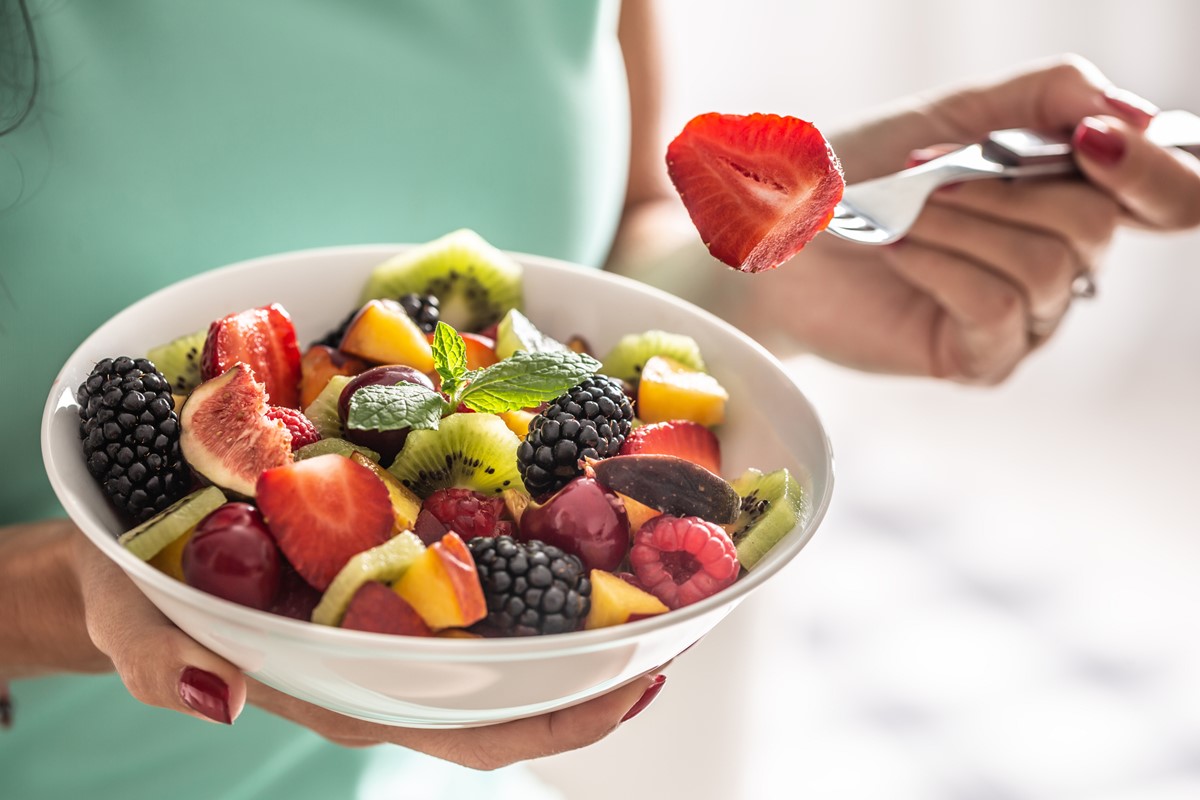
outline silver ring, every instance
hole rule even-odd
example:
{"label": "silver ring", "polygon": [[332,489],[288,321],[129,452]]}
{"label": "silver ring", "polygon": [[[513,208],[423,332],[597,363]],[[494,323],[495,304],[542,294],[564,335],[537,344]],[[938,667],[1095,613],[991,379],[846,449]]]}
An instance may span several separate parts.
{"label": "silver ring", "polygon": [[1091,271],[1084,271],[1075,277],[1071,285],[1071,294],[1073,298],[1082,299],[1093,299],[1097,294],[1097,285],[1094,276]]}

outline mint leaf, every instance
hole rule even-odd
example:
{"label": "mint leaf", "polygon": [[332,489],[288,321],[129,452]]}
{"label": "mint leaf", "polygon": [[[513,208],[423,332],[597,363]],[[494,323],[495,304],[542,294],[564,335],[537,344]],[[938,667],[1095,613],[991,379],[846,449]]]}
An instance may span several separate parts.
{"label": "mint leaf", "polygon": [[357,430],[391,430],[407,428],[420,429],[436,429],[441,418],[448,409],[447,403],[441,395],[423,386],[404,382],[394,385],[373,385],[360,388],[351,396],[346,427]]}
{"label": "mint leaf", "polygon": [[569,351],[537,352],[519,351],[507,359],[472,374],[469,383],[461,392],[459,400],[473,410],[485,413],[495,413],[533,406],[553,399],[596,372],[601,363],[588,355]]}
{"label": "mint leaf", "polygon": [[442,380],[442,390],[449,396],[453,396],[466,370],[465,342],[454,328],[445,322],[439,321],[435,328],[432,349],[435,368]]}

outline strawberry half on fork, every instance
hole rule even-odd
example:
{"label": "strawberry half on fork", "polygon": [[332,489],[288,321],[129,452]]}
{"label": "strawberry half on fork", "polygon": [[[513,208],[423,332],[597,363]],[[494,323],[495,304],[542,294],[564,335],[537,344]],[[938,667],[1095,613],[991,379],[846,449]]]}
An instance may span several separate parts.
{"label": "strawberry half on fork", "polygon": [[840,162],[821,133],[810,123],[797,118],[767,114],[735,115],[710,113],[693,118],[667,148],[668,173],[704,243],[715,258],[739,270],[752,273],[776,268],[800,251],[813,237],[828,225],[845,186]]}

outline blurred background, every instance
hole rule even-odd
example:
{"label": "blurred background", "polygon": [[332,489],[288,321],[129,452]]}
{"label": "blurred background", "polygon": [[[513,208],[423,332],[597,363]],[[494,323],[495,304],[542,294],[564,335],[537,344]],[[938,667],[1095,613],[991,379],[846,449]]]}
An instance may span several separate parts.
{"label": "blurred background", "polygon": [[[1195,513],[1200,463],[1200,234],[1150,237],[1129,232],[1118,239],[1104,267],[1097,299],[1077,302],[1055,340],[998,389],[980,389],[855,373],[809,358],[788,364],[831,430],[838,470],[832,510],[811,544],[781,574],[671,668],[665,691],[646,713],[595,748],[535,763],[570,798],[810,798],[960,800],[1180,800],[1200,797],[1200,526]],[[1200,111],[1200,5],[1180,0],[1037,1],[884,0],[832,3],[756,0],[665,0],[661,4],[669,80],[664,133],[668,138],[696,113],[767,111],[802,116],[831,131],[877,103],[946,82],[996,73],[1028,60],[1070,51],[1092,59],[1115,82],[1161,105]]]}

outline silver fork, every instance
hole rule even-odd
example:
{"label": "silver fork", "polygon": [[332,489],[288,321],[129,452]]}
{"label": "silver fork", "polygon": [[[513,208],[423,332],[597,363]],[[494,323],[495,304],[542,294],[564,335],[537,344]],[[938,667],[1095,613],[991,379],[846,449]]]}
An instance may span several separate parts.
{"label": "silver fork", "polygon": [[[1022,178],[1071,174],[1076,172],[1069,141],[1024,129],[993,131],[984,142],[970,145],[901,172],[847,186],[827,230],[838,237],[863,244],[882,245],[897,241],[908,232],[919,215],[929,195],[939,187],[951,183],[988,178]],[[1157,145],[1178,147],[1200,157],[1200,117],[1183,110],[1159,112],[1147,131],[1147,137]]]}

